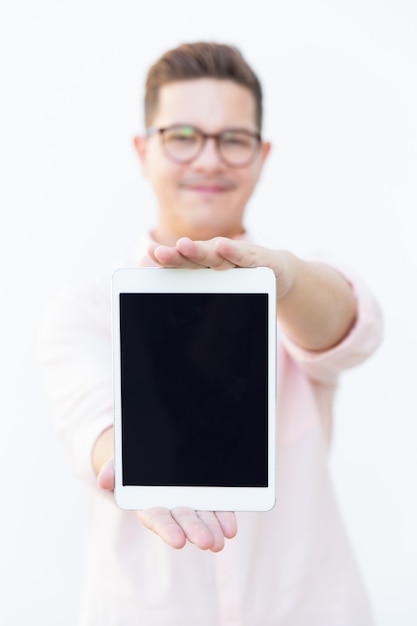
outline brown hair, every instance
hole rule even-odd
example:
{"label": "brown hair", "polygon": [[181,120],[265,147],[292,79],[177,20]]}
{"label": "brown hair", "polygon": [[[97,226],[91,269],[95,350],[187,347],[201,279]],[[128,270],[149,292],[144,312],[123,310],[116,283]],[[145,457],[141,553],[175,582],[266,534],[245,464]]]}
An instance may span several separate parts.
{"label": "brown hair", "polygon": [[162,57],[151,66],[148,72],[146,83],[145,102],[145,127],[151,126],[158,104],[159,91],[162,86],[172,82],[204,78],[213,78],[233,81],[249,89],[254,96],[256,109],[256,122],[260,132],[262,124],[262,90],[259,79],[247,63],[240,52],[236,47],[223,44],[204,42],[196,42],[181,45],[164,53]]}

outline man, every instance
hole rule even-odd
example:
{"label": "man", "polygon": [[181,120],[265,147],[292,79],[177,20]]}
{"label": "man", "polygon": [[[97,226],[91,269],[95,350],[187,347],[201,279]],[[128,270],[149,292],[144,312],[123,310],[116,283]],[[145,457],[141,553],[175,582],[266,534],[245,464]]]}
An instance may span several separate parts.
{"label": "man", "polygon": [[236,49],[218,44],[196,43],[168,51],[148,72],[145,102],[146,134],[133,140],[145,174],[157,195],[157,223],[137,264],[184,268],[272,267],[278,279],[278,432],[277,505],[271,512],[238,514],[238,524],[234,512],[198,512],[183,508],[128,512],[117,509],[111,494],[114,485],[109,284],[64,291],[53,302],[45,327],[44,352],[48,386],[59,420],[60,432],[76,471],[88,481],[90,497],[89,536],[80,626],[151,624],[273,626],[367,626],[372,623],[368,603],[339,516],[325,461],[331,430],[331,404],[339,372],[364,360],[378,346],[381,326],[379,312],[370,294],[360,281],[325,264],[303,260],[285,250],[268,250],[251,242],[244,228],[244,212],[271,148],[261,137],[262,95],[258,79]]}

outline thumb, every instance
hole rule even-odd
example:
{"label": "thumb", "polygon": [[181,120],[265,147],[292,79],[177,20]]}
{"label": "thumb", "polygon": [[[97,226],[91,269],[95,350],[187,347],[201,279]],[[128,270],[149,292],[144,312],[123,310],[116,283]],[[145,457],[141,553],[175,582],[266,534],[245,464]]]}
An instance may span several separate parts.
{"label": "thumb", "polygon": [[102,465],[98,474],[97,479],[97,483],[100,488],[104,490],[113,490],[115,481],[114,470],[114,460],[115,459],[111,458]]}

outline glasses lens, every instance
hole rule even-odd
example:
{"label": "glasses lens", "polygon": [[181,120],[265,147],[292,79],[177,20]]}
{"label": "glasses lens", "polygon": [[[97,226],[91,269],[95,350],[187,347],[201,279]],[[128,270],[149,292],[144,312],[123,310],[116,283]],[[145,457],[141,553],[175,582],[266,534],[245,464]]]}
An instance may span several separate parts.
{"label": "glasses lens", "polygon": [[259,141],[257,137],[241,131],[226,131],[219,137],[219,149],[224,160],[230,164],[235,166],[247,164],[252,161],[259,147]]}
{"label": "glasses lens", "polygon": [[189,126],[179,126],[170,128],[164,131],[163,136],[165,149],[168,155],[175,160],[181,162],[186,162],[193,159],[197,154],[200,149],[203,139],[202,135],[195,129]]}

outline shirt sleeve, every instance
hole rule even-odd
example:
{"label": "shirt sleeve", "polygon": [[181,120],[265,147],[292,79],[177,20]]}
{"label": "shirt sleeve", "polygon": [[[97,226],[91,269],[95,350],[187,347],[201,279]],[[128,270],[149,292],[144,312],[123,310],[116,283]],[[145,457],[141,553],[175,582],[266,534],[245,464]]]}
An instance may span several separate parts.
{"label": "shirt sleeve", "polygon": [[380,308],[375,298],[365,283],[350,270],[321,258],[316,260],[327,263],[336,269],[346,278],[354,292],[357,304],[357,315],[355,323],[347,335],[339,344],[328,350],[320,352],[307,351],[296,344],[283,332],[282,343],[289,356],[295,361],[311,380],[323,384],[332,386],[336,384],[338,376],[344,370],[356,366],[368,358],[377,348],[382,340],[383,330],[383,320]]}
{"label": "shirt sleeve", "polygon": [[76,475],[90,483],[97,483],[92,464],[92,449],[99,435],[113,423],[112,347],[111,332],[111,301],[110,282],[104,281],[100,288],[62,289],[50,302],[45,315],[41,331],[40,357],[43,370],[46,392],[50,402],[58,433],[63,445],[66,457]]}

